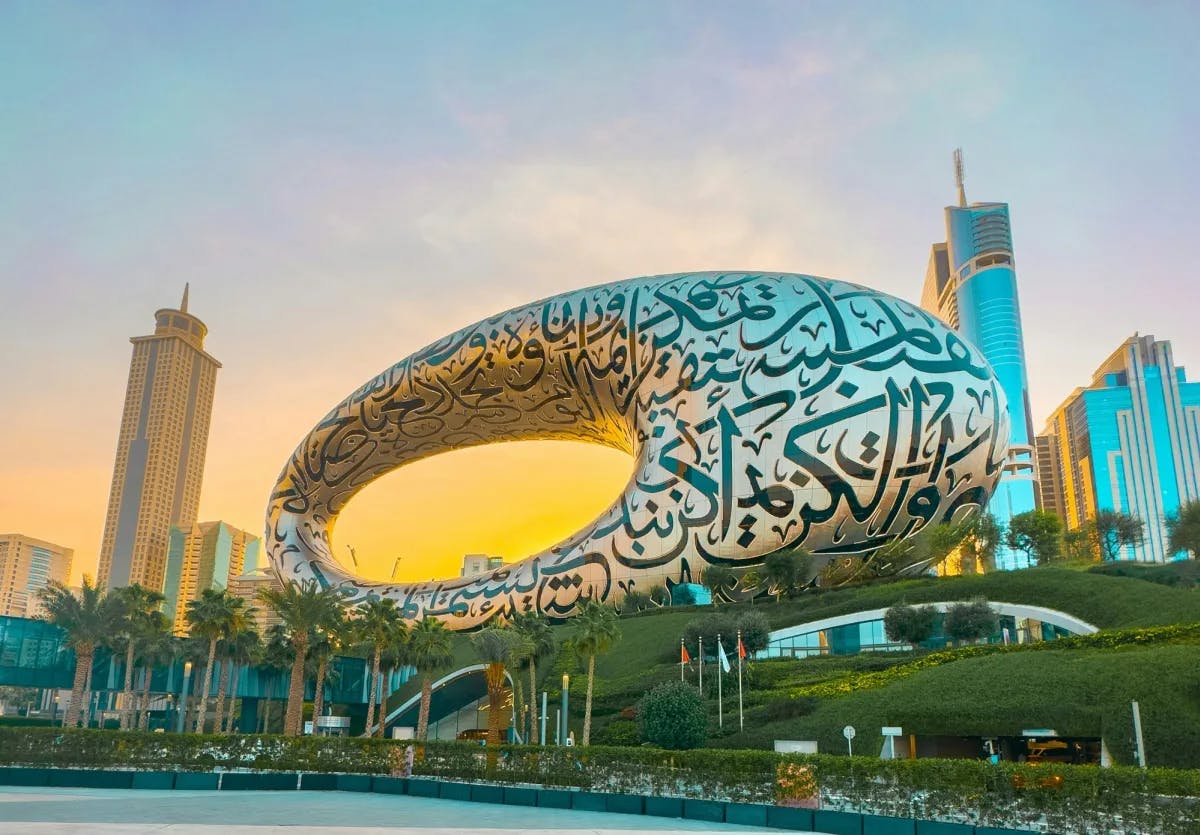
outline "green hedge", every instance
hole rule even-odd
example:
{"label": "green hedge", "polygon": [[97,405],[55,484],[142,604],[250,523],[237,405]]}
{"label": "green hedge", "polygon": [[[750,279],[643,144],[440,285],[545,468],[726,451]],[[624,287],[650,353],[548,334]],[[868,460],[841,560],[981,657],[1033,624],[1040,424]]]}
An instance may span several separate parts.
{"label": "green hedge", "polygon": [[[457,780],[536,784],[614,793],[765,803],[821,799],[823,808],[841,808],[870,813],[1018,828],[1045,819],[1051,832],[1104,831],[1118,817],[1128,831],[1195,832],[1200,826],[1200,771],[1001,764],[962,760],[882,760],[860,757],[780,755],[763,751],[696,750],[671,752],[645,748],[545,748],[501,746],[492,766],[483,747],[459,743],[428,743],[415,764],[415,775]],[[39,766],[142,767],[190,770],[224,768],[328,772],[388,773],[407,743],[371,739],[301,738],[238,736],[229,737],[74,730],[0,729],[0,764]]]}

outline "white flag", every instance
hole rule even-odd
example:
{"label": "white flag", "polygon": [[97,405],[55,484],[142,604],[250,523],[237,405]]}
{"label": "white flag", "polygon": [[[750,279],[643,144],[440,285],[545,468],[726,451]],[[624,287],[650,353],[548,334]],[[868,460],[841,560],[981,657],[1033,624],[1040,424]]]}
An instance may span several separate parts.
{"label": "white flag", "polygon": [[730,672],[731,667],[729,661],[723,648],[723,644],[718,640],[718,655],[721,667],[725,673]]}

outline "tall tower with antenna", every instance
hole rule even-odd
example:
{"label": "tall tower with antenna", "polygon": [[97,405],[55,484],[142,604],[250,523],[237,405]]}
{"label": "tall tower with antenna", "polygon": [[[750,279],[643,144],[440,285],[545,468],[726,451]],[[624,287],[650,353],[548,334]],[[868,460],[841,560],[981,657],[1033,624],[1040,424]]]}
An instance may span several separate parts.
{"label": "tall tower with antenna", "polygon": [[953,155],[956,187],[958,198],[958,206],[961,208],[967,208],[964,185],[964,169],[962,149],[956,148]]}
{"label": "tall tower with antenna", "polygon": [[207,326],[188,311],[188,288],[186,284],[179,309],[164,308],[156,311],[154,334],[131,338],[133,350],[99,562],[98,581],[111,589],[136,583],[162,592],[172,525],[189,529],[196,523],[216,377],[220,363],[203,350]]}
{"label": "tall tower with antenna", "polygon": [[[946,241],[932,246],[921,302],[921,306],[942,318],[981,350],[996,374],[1007,397],[1011,429],[1009,460],[988,509],[1003,525],[1015,515],[1038,508],[1033,429],[1029,403],[1027,374],[1008,203],[966,203],[962,149],[955,149],[953,156],[958,205],[944,208]],[[996,555],[999,568],[1020,568],[1028,566],[1027,555],[1003,549]]]}

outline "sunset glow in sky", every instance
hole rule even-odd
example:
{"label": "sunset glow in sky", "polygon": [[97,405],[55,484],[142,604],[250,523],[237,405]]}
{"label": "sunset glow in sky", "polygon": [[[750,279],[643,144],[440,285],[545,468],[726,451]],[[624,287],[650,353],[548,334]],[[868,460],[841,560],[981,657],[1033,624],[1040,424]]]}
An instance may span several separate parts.
{"label": "sunset glow in sky", "polygon": [[[76,548],[76,574],[95,573],[130,355],[129,337],[151,333],[155,309],[177,305],[185,281],[191,284],[190,310],[210,327],[206,349],[221,361],[200,516],[261,532],[268,491],[297,442],[333,405],[378,371],[456,328],[517,304],[584,285],[655,273],[713,269],[786,270],[848,279],[917,301],[931,242],[944,240],[942,207],[954,200],[951,150],[965,148],[968,199],[1010,202],[1035,426],[1135,330],[1171,340],[1191,379],[1200,379],[1200,296],[1192,260],[1198,225],[1200,106],[1200,7],[1193,2],[867,3],[822,2],[686,2],[233,3],[0,3],[0,488],[0,532],[20,532]],[[335,532],[339,557],[353,544],[366,575],[415,580],[456,573],[465,551],[521,557],[576,530],[618,493],[632,462],[614,450],[547,442],[465,451],[421,462],[373,485],[346,511]]]}

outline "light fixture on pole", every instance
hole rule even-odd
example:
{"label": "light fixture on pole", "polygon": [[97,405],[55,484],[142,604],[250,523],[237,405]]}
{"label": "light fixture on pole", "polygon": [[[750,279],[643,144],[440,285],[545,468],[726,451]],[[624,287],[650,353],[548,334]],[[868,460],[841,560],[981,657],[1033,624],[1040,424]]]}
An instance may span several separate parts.
{"label": "light fixture on pole", "polygon": [[561,732],[560,739],[563,746],[567,745],[568,735],[568,713],[569,675],[564,673],[562,679],[561,716]]}
{"label": "light fixture on pole", "polygon": [[193,663],[189,660],[184,663],[184,673],[179,704],[179,714],[177,722],[177,733],[184,733],[187,700]]}

